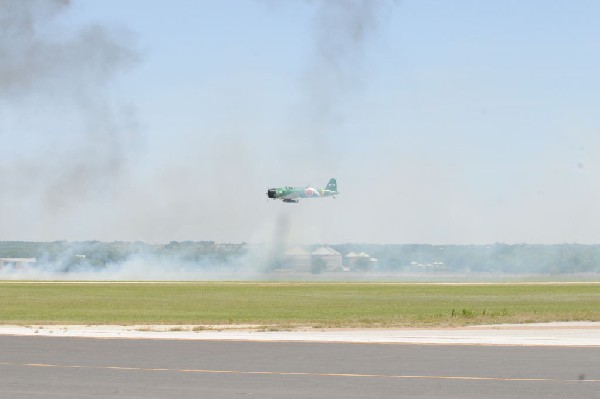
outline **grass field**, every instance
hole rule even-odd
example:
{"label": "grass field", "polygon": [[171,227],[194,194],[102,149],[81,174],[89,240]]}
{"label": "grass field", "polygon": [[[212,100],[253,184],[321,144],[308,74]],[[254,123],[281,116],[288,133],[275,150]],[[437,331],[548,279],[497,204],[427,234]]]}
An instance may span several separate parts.
{"label": "grass field", "polygon": [[0,282],[0,324],[34,325],[39,324],[184,324],[189,325],[252,324],[276,328],[288,328],[301,326],[326,327],[421,327],[559,321],[600,321],[600,284],[484,284],[462,285],[352,283],[232,283],[225,282],[155,283],[55,283]]}

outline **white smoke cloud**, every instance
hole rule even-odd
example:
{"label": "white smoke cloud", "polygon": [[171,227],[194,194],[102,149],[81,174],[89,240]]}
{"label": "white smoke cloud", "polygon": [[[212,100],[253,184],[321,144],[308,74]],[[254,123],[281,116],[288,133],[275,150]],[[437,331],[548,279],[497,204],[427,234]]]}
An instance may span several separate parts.
{"label": "white smoke cloud", "polygon": [[64,251],[57,259],[50,259],[46,256],[42,256],[34,263],[8,263],[0,267],[0,280],[50,281],[55,280],[78,281],[189,281],[238,280],[258,280],[266,278],[269,264],[271,258],[267,248],[259,247],[238,254],[227,259],[214,259],[209,256],[202,260],[191,260],[186,257],[185,250],[175,255],[163,256],[151,253],[145,253],[133,254],[122,260],[109,262],[105,264],[95,265],[82,255],[78,255],[81,262],[73,262],[76,244]]}

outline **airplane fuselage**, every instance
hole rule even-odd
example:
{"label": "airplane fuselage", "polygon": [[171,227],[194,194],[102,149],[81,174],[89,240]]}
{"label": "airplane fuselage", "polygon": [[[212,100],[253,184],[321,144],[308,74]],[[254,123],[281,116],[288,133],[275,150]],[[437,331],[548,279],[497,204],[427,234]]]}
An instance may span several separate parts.
{"label": "airplane fuselage", "polygon": [[280,199],[284,202],[291,203],[297,203],[299,199],[306,198],[310,198],[333,197],[338,194],[336,180],[332,178],[325,189],[319,188],[315,188],[310,186],[304,187],[286,187],[272,188],[268,189],[267,194],[268,198],[275,199]]}

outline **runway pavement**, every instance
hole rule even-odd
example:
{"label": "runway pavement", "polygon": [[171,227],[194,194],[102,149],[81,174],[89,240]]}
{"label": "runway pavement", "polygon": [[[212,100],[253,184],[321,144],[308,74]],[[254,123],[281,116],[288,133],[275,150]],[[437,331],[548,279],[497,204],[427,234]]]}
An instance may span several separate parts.
{"label": "runway pavement", "polygon": [[0,398],[230,398],[245,397],[268,398],[391,398],[405,397],[434,398],[600,398],[600,347],[449,345],[336,343],[312,342],[268,342],[213,340],[131,339],[115,338],[111,339],[0,335]]}

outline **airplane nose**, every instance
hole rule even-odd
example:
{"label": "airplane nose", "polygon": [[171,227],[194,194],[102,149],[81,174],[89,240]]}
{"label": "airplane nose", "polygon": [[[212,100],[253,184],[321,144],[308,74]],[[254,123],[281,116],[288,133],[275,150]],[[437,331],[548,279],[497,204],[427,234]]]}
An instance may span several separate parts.
{"label": "airplane nose", "polygon": [[272,199],[276,198],[276,190],[274,189],[268,189],[267,194],[268,198],[272,198]]}

